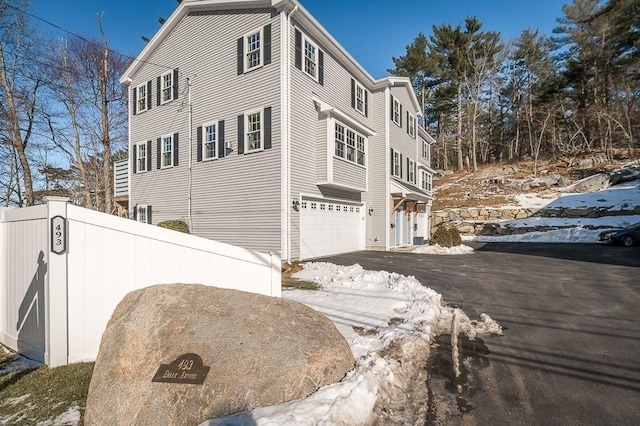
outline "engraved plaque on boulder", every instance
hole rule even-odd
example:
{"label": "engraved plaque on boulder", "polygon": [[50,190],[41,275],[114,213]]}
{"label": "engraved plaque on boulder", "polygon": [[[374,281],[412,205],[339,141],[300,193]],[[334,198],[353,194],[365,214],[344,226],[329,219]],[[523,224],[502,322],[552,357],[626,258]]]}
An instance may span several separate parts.
{"label": "engraved plaque on boulder", "polygon": [[182,384],[203,384],[206,377],[211,367],[203,365],[202,357],[194,353],[187,353],[177,357],[174,361],[169,364],[161,364],[151,382],[177,383]]}

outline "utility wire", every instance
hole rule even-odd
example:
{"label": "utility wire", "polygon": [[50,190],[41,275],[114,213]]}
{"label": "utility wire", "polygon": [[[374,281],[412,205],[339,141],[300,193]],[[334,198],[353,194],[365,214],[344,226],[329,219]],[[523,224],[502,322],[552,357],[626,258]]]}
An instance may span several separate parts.
{"label": "utility wire", "polygon": [[[99,47],[104,49],[105,46],[90,40],[78,34],[64,28],[46,19],[26,11],[10,4],[5,3],[6,6],[15,10],[25,15],[43,22],[74,37],[78,38],[88,43]],[[168,66],[155,63],[148,61],[140,60],[135,57],[107,48],[105,49],[114,54],[119,55],[132,60],[133,61],[151,65],[162,68],[167,69],[174,69]]]}

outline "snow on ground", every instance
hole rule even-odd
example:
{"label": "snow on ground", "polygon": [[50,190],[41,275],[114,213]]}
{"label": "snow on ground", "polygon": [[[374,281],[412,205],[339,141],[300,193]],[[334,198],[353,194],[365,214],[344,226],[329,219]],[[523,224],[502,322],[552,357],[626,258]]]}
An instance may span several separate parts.
{"label": "snow on ground", "polygon": [[63,413],[51,420],[39,422],[35,426],[74,426],[79,424],[81,416],[80,409],[77,405],[72,407],[69,407],[67,411]]}
{"label": "snow on ground", "polygon": [[426,245],[420,246],[413,251],[413,253],[424,254],[450,255],[467,254],[473,253],[473,248],[465,245],[461,245],[452,247],[443,247],[437,244],[433,245]]}
{"label": "snow on ground", "polygon": [[[426,363],[430,342],[436,334],[450,331],[453,310],[441,305],[441,295],[421,284],[416,278],[383,271],[366,271],[360,265],[340,266],[328,263],[310,263],[293,276],[299,279],[316,282],[320,286],[320,290],[283,290],[283,298],[299,302],[318,310],[332,320],[348,342],[356,359],[356,367],[339,383],[323,387],[307,398],[204,422],[201,426],[277,425],[282,426],[329,424],[354,425],[365,424],[373,419],[377,403],[382,399],[393,400],[398,398],[398,390],[407,389],[407,381],[416,378],[401,374],[407,366],[381,355],[380,350],[402,342],[402,353],[419,351]],[[461,331],[470,336],[490,332],[501,334],[500,327],[487,316],[482,316],[479,322],[471,321],[459,310]],[[420,400],[420,407],[426,407],[427,400]]]}

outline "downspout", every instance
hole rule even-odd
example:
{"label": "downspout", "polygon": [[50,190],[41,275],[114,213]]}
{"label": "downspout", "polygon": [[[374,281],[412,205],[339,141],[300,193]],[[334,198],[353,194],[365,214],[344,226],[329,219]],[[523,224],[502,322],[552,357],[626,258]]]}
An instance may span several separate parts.
{"label": "downspout", "polygon": [[283,247],[283,256],[289,262],[291,262],[291,165],[291,36],[291,16],[299,9],[297,3],[287,16],[286,43],[286,56],[285,79],[286,91],[285,95],[286,111],[286,138],[285,147],[283,147],[284,155],[286,160],[283,166],[285,173],[285,213],[285,218],[286,222],[285,231],[285,247]]}
{"label": "downspout", "polygon": [[193,236],[194,232],[191,212],[192,214],[192,144],[193,140],[192,129],[192,111],[191,88],[191,83],[189,78],[186,78],[187,83],[188,97],[188,127],[189,143],[188,154],[189,158],[188,163],[188,206],[187,219],[189,227],[190,232]]}

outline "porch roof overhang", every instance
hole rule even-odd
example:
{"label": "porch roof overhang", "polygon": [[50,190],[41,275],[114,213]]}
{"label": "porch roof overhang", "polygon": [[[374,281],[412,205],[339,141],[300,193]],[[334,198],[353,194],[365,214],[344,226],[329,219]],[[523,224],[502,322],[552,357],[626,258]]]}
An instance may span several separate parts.
{"label": "porch roof overhang", "polygon": [[392,178],[390,181],[390,193],[393,198],[405,199],[408,201],[413,201],[428,202],[434,198],[428,194],[417,187],[410,184],[404,182],[400,182],[397,180]]}

